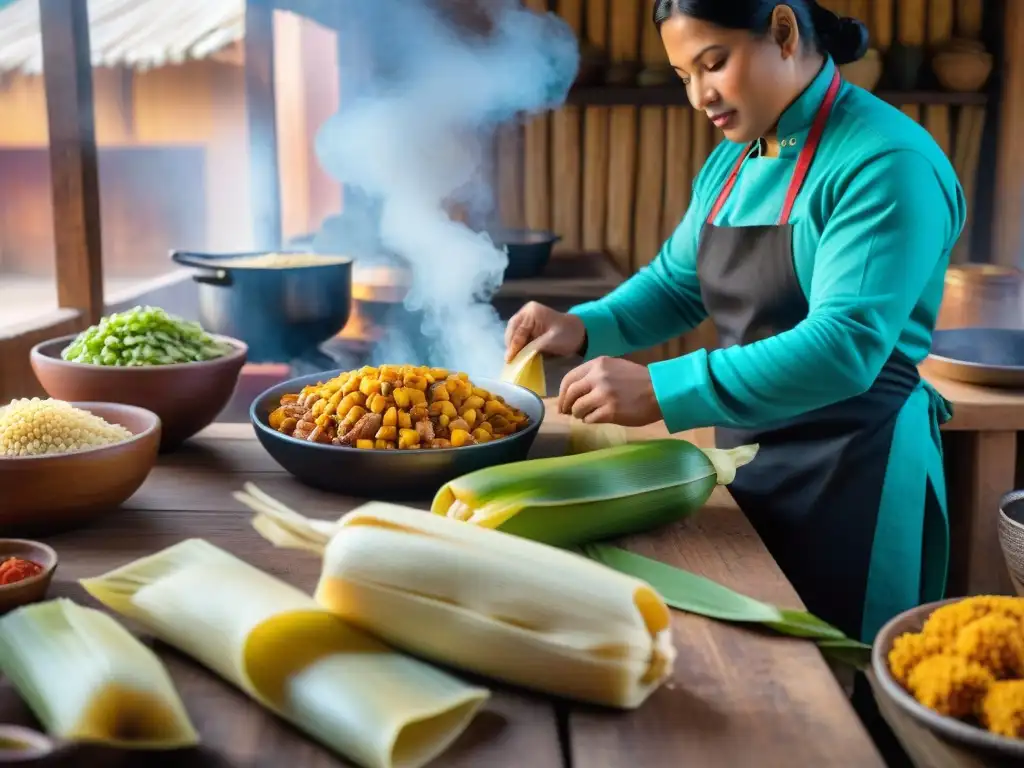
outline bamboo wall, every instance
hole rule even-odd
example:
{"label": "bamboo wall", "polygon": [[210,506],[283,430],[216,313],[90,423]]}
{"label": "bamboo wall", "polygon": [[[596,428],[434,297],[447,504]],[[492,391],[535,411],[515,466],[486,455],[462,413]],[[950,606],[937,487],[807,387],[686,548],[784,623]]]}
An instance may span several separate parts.
{"label": "bamboo wall", "polygon": [[[630,274],[649,262],[681,219],[688,205],[692,180],[721,136],[702,113],[687,106],[568,106],[553,114],[536,118],[519,132],[507,130],[499,142],[499,172],[502,214],[507,223],[552,229],[563,236],[561,250],[607,251],[624,274]],[[823,4],[844,15],[854,16],[870,24],[873,46],[884,52],[895,42],[932,48],[954,36],[982,38],[983,0],[826,0]],[[660,38],[649,19],[650,3],[633,0],[552,0],[552,6],[577,32],[582,39],[605,51],[611,62],[640,62],[645,66],[666,62]],[[901,109],[927,128],[950,157],[965,188],[974,215],[978,172],[988,107],[939,104],[905,104]],[[697,345],[713,344],[713,333],[704,327],[695,334],[637,356],[640,361],[678,355]],[[971,234],[966,231],[954,255],[954,262],[969,261]],[[547,10],[548,0],[523,0],[535,10]]]}

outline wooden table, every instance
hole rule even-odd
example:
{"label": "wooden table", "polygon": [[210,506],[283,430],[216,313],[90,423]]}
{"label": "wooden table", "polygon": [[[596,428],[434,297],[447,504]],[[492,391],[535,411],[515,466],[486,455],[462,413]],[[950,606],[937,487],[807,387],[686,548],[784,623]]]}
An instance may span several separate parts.
{"label": "wooden table", "polygon": [[922,373],[954,406],[954,417],[944,428],[946,454],[945,458],[951,531],[950,596],[991,593],[1014,594],[999,544],[997,530],[1000,498],[1018,485],[1018,435],[1024,432],[1024,391],[980,387],[957,382],[934,375],[926,362],[921,368]]}
{"label": "wooden table", "polygon": [[[675,611],[673,621],[679,655],[674,678],[636,712],[622,713],[552,702],[542,697],[498,687],[487,709],[449,752],[436,762],[437,766],[557,768],[572,765],[589,768],[708,766],[772,768],[885,765],[822,657],[812,643],[772,636]],[[89,528],[50,538],[62,558],[52,592],[95,606],[76,582],[189,537],[203,537],[304,590],[314,587],[319,561],[302,553],[275,550],[250,528],[250,513],[230,496],[248,480],[305,514],[334,519],[355,502],[305,488],[287,476],[259,446],[247,424],[214,425],[175,455],[163,458],[141,491],[118,513]],[[176,653],[160,648],[206,745],[202,756],[180,765],[256,766],[313,768],[346,764],[266,713],[228,685]],[[744,517],[722,490],[689,522],[626,542],[631,549],[692,570],[754,597],[797,608],[800,601]],[[537,456],[564,452],[567,424],[554,415],[547,419],[534,449]],[[33,722],[10,688],[0,684],[0,722]]]}

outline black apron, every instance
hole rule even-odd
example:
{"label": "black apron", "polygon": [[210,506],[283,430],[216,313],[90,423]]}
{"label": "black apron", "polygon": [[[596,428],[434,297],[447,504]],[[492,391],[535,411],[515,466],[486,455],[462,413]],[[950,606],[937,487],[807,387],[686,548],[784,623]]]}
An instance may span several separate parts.
{"label": "black apron", "polygon": [[[892,460],[906,454],[894,437],[902,409],[912,395],[932,397],[933,390],[924,391],[915,363],[895,351],[870,389],[860,396],[758,429],[716,428],[717,444],[724,449],[757,442],[761,449],[753,462],[739,472],[729,489],[810,611],[852,636],[871,642],[881,623],[896,612],[916,605],[924,595],[936,600],[944,591],[946,551],[944,486],[936,488],[934,467],[904,476],[886,472]],[[837,71],[798,159],[777,226],[718,227],[713,223],[733,188],[742,165],[755,144],[743,152],[702,229],[698,255],[698,274],[704,306],[717,330],[721,346],[744,345],[788,331],[808,317],[809,305],[795,273],[790,215],[822,137],[842,82]],[[937,429],[918,428],[931,408],[914,408],[923,415],[911,432],[919,443],[908,450],[920,452],[921,442],[937,440]],[[915,501],[906,497],[905,481],[920,489],[918,509],[905,509]]]}

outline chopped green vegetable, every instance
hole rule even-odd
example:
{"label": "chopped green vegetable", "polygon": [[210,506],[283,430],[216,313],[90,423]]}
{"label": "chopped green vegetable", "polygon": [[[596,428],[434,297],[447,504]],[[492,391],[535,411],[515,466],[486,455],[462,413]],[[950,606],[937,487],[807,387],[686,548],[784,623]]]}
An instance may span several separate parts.
{"label": "chopped green vegetable", "polygon": [[62,359],[72,362],[106,366],[152,366],[206,361],[224,356],[231,351],[231,346],[217,341],[204,331],[200,325],[170,314],[161,308],[138,306],[132,309],[102,318],[100,322],[82,332],[62,352]]}

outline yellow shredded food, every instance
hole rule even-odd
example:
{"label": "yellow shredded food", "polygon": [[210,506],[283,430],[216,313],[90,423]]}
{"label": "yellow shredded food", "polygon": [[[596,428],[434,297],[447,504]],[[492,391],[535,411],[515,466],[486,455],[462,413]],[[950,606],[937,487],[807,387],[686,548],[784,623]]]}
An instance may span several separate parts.
{"label": "yellow shredded food", "polygon": [[219,260],[208,260],[209,265],[215,267],[255,269],[283,269],[302,268],[337,265],[347,263],[347,258],[326,256],[314,253],[268,253],[258,255]]}
{"label": "yellow shredded food", "polygon": [[69,453],[116,444],[132,437],[132,433],[121,425],[111,424],[97,416],[60,400],[33,398],[29,399],[17,399],[0,409],[0,457],[26,457]]}
{"label": "yellow shredded food", "polygon": [[300,392],[283,396],[278,407],[269,414],[269,425],[280,432],[307,441],[374,450],[399,449],[403,450],[459,447],[483,443],[509,436],[527,426],[529,419],[524,412],[506,403],[502,397],[474,384],[466,373],[406,365],[385,365],[346,372],[329,381],[306,387]]}
{"label": "yellow shredded food", "polygon": [[942,714],[958,718],[968,717],[972,714],[994,680],[990,672],[980,665],[950,653],[944,653],[925,658],[909,673],[908,686],[911,692],[922,704]]}
{"label": "yellow shredded food", "polygon": [[942,651],[942,645],[919,633],[905,633],[895,639],[893,646],[889,654],[889,661],[890,669],[895,679],[903,685],[907,685],[910,672],[924,659]]}
{"label": "yellow shredded food", "polygon": [[906,633],[895,639],[887,658],[891,674],[922,704],[943,715],[954,717],[985,728],[994,733],[1017,738],[1024,736],[1024,598],[986,595],[966,598],[937,609],[926,620],[920,632]]}
{"label": "yellow shredded food", "polygon": [[1020,678],[1024,673],[1024,634],[1020,621],[1001,614],[989,614],[967,625],[960,631],[953,648],[958,655],[982,665],[998,679]]}
{"label": "yellow shredded food", "polygon": [[1024,680],[1008,680],[992,683],[981,703],[980,718],[984,726],[993,733],[1012,738],[1024,738]]}
{"label": "yellow shredded food", "polygon": [[933,612],[923,626],[922,633],[927,636],[939,639],[945,643],[953,642],[961,630],[970,623],[992,613],[999,613],[1024,620],[1024,599],[1004,596],[975,596],[942,607]]}

